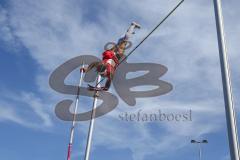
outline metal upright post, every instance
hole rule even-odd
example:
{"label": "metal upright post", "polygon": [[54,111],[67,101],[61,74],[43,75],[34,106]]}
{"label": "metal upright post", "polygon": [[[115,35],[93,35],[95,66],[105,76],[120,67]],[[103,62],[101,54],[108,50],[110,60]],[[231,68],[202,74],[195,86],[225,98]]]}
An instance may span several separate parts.
{"label": "metal upright post", "polygon": [[195,140],[191,140],[191,143],[196,144],[198,144],[199,150],[199,154],[198,152],[199,156],[199,160],[202,160],[202,149],[201,145],[203,144],[207,144],[209,142],[206,140],[199,141]]}
{"label": "metal upright post", "polygon": [[[80,79],[79,78],[78,88],[77,95],[75,103],[74,115],[73,116],[72,126],[70,132],[70,139],[68,147],[67,158],[67,160],[70,160],[71,158],[71,153],[73,141],[74,135],[75,126],[76,122],[76,116],[78,108],[79,100],[79,96],[80,88],[82,84],[83,74],[84,74],[83,70],[81,70]],[[84,64],[83,63],[82,68],[84,68]]]}
{"label": "metal upright post", "polygon": [[198,143],[199,147],[199,160],[202,160],[202,154],[201,143]]}
{"label": "metal upright post", "polygon": [[238,160],[240,159],[239,154],[239,149],[238,138],[236,120],[233,102],[233,99],[231,85],[231,81],[229,68],[227,52],[225,36],[224,29],[223,18],[221,4],[221,0],[214,0],[214,5],[216,22],[218,41],[219,51],[221,70],[223,87],[225,106],[226,117],[228,133],[229,144],[230,150],[231,160]]}
{"label": "metal upright post", "polygon": [[[96,92],[98,91],[96,91],[94,97],[92,112],[91,117],[89,128],[87,140],[87,143],[85,153],[85,158],[83,159],[88,160],[89,160],[91,148],[91,145],[93,132],[95,120],[96,111],[97,103],[97,99],[98,101],[96,94],[97,94]],[[100,86],[99,82],[101,81],[101,77],[102,76],[98,75],[96,84],[97,86],[95,87],[100,87]]]}

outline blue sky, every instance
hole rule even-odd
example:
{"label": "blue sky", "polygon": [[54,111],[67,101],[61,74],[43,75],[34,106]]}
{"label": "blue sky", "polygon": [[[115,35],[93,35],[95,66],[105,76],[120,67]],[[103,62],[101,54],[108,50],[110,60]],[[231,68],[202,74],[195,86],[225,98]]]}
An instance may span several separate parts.
{"label": "blue sky", "polygon": [[[62,95],[52,90],[48,84],[49,77],[53,70],[66,61],[77,56],[86,54],[100,56],[106,42],[115,41],[122,35],[132,21],[137,21],[143,26],[133,38],[132,42],[135,44],[177,4],[177,0],[151,0],[147,1],[139,0],[121,0],[117,1],[105,0],[100,1],[94,0],[44,0],[40,1],[24,0],[0,0],[0,70],[2,74],[0,81],[0,106],[1,146],[0,151],[1,159],[14,160],[24,159],[45,160],[66,159],[67,146],[69,138],[70,123],[58,119],[54,112],[55,105],[61,100],[66,97],[74,99],[72,95]],[[137,105],[131,108],[121,100],[117,108],[106,115],[97,119],[93,139],[93,148],[90,159],[98,160],[119,159],[132,160],[157,160],[161,159],[168,160],[176,159],[188,160],[197,159],[197,146],[190,144],[190,139],[209,139],[209,144],[203,146],[203,158],[207,160],[230,160],[229,155],[221,80],[213,5],[212,1],[204,0],[186,1],[146,42],[128,59],[128,63],[144,62],[158,63],[168,67],[168,72],[160,78],[174,85],[174,90],[163,96],[141,99],[137,99]],[[232,83],[235,101],[235,105],[239,123],[240,75],[238,64],[240,58],[239,49],[240,25],[237,20],[240,13],[239,7],[240,2],[236,0],[223,0],[223,9],[232,77]],[[137,122],[125,122],[120,120],[118,115],[125,112],[135,113],[140,109],[146,113],[153,113],[160,109],[164,112],[182,113],[191,109],[193,113],[193,122],[153,122],[149,123]],[[73,159],[82,159],[86,142],[88,122],[79,122],[74,142]],[[84,97],[80,105],[80,112],[90,108],[90,100]],[[79,76],[76,70],[67,83],[76,84]],[[112,88],[111,92],[116,93]]]}

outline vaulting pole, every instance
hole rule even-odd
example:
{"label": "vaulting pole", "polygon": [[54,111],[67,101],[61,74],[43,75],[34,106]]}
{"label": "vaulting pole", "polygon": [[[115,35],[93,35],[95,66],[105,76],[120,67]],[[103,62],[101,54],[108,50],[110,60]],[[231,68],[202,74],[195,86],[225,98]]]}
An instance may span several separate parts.
{"label": "vaulting pole", "polygon": [[226,117],[228,133],[229,144],[230,150],[231,160],[240,160],[239,154],[239,150],[238,137],[236,120],[234,108],[232,92],[231,83],[230,72],[229,68],[227,51],[226,44],[224,29],[223,18],[221,4],[221,0],[214,0],[214,5],[216,22],[218,41],[219,51],[221,70],[223,87],[225,106]]}
{"label": "vaulting pole", "polygon": [[[72,126],[70,132],[70,139],[69,143],[68,148],[67,160],[71,160],[71,155],[73,140],[74,136],[74,132],[76,123],[76,116],[78,108],[79,102],[79,96],[80,88],[82,84],[83,74],[84,74],[83,70],[81,70],[80,75],[80,77],[78,85],[78,89],[75,103],[74,113],[73,117]],[[84,64],[83,63],[82,68],[84,68]]]}
{"label": "vaulting pole", "polygon": [[[94,126],[95,120],[96,111],[97,103],[97,92],[99,91],[95,91],[94,99],[93,104],[92,112],[91,117],[89,128],[87,140],[87,143],[85,151],[85,156],[84,160],[89,160],[91,148],[92,139]],[[102,76],[98,75],[96,83],[96,87],[100,88],[100,84],[98,83],[101,81],[101,77]]]}

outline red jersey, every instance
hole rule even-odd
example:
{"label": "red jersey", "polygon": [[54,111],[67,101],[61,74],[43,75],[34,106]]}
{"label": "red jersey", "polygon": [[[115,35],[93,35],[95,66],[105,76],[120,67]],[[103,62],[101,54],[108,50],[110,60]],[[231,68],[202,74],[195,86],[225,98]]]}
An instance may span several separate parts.
{"label": "red jersey", "polygon": [[102,57],[103,55],[103,60],[105,61],[111,59],[117,64],[119,63],[119,61],[115,54],[115,52],[110,50],[105,50],[107,51],[103,52]]}

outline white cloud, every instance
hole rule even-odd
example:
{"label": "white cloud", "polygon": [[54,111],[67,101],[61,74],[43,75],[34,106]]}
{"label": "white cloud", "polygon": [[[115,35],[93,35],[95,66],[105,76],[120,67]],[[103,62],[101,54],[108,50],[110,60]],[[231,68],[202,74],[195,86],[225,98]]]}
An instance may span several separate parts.
{"label": "white cloud", "polygon": [[1,39],[2,39],[8,42],[12,40],[13,39],[10,28],[9,27],[7,21],[7,15],[6,10],[1,7],[0,8],[0,23],[1,29],[0,27],[0,32],[2,36]]}
{"label": "white cloud", "polygon": [[0,36],[1,34],[0,41],[2,45],[4,45],[6,50],[16,51],[18,48],[20,44],[19,43],[16,38],[16,37],[13,32],[10,24],[9,23],[9,19],[7,10],[5,9],[0,5]]}
{"label": "white cloud", "polygon": [[24,126],[37,129],[41,128],[42,129],[46,129],[50,127],[52,127],[53,124],[51,115],[49,114],[50,112],[50,105],[43,103],[41,99],[37,98],[33,93],[29,93],[23,92],[18,94],[14,93],[6,92],[8,91],[2,92],[1,90],[1,94],[0,109],[1,111],[0,118],[3,122],[4,121],[8,120],[19,124]]}

